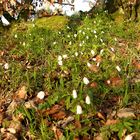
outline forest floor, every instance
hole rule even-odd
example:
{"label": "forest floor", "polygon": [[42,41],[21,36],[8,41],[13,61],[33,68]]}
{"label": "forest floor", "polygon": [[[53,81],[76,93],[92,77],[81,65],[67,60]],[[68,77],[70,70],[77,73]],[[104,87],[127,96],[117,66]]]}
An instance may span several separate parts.
{"label": "forest floor", "polygon": [[140,22],[126,21],[116,19],[114,20],[105,12],[95,14],[92,18],[87,16],[82,18],[77,16],[70,18],[59,16],[38,19],[32,22],[24,22],[14,23],[9,27],[1,27],[0,34],[0,120],[0,139],[10,140],[14,140],[18,139],[23,140],[95,140],[125,140],[140,139],[140,51]]}

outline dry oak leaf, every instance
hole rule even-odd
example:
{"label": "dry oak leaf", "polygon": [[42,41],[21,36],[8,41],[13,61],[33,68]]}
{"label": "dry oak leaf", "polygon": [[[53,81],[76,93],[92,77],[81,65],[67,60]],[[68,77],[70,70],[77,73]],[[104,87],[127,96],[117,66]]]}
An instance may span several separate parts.
{"label": "dry oak leaf", "polygon": [[54,106],[47,110],[46,111],[47,114],[49,115],[54,114],[61,110],[62,106],[58,105],[54,105]]}
{"label": "dry oak leaf", "polygon": [[105,124],[106,125],[111,125],[119,123],[119,120],[110,119],[109,118]]}
{"label": "dry oak leaf", "polygon": [[64,119],[66,117],[66,113],[64,111],[60,111],[56,113],[51,115],[52,117],[53,118],[57,120]]}
{"label": "dry oak leaf", "polygon": [[2,136],[3,140],[18,140],[14,135],[8,132],[5,132]]}
{"label": "dry oak leaf", "polygon": [[99,87],[97,86],[99,85],[95,82],[92,82],[90,85],[90,87],[95,88]]}
{"label": "dry oak leaf", "polygon": [[102,113],[98,112],[97,114],[98,118],[105,120],[105,118]]}
{"label": "dry oak leaf", "polygon": [[27,97],[27,90],[26,86],[22,86],[21,89],[20,87],[16,93],[16,95],[15,99],[26,99]]}
{"label": "dry oak leaf", "polygon": [[11,121],[11,122],[9,126],[9,127],[12,131],[13,128],[16,132],[20,132],[22,128],[22,125],[20,121],[18,120],[15,120]]}
{"label": "dry oak leaf", "polygon": [[99,55],[97,55],[96,58],[96,62],[101,62],[102,61],[102,57]]}
{"label": "dry oak leaf", "polygon": [[80,129],[82,126],[80,122],[81,121],[75,120],[74,124],[77,129]]}
{"label": "dry oak leaf", "polygon": [[114,77],[112,78],[111,78],[106,81],[107,85],[109,85],[113,87],[119,87],[123,85],[124,83],[124,81],[119,77]]}
{"label": "dry oak leaf", "polygon": [[131,118],[135,118],[136,117],[134,113],[134,109],[128,108],[124,108],[120,109],[117,113],[117,116],[120,118],[126,118],[130,117]]}
{"label": "dry oak leaf", "polygon": [[63,135],[62,131],[55,126],[53,126],[52,129],[54,132],[55,136],[55,140],[61,140],[63,136]]}
{"label": "dry oak leaf", "polygon": [[93,65],[89,66],[89,69],[93,72],[97,73],[99,71],[99,67],[96,65]]}
{"label": "dry oak leaf", "polygon": [[14,100],[13,100],[8,107],[6,113],[11,114],[15,111],[18,106],[18,102],[17,102]]}

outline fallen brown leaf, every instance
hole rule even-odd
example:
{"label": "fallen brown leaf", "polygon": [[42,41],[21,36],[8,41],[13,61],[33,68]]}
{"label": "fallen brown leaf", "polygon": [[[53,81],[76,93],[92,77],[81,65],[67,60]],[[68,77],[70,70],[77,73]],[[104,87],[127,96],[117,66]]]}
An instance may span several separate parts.
{"label": "fallen brown leaf", "polygon": [[98,118],[105,120],[105,118],[102,113],[98,112],[97,114]]}
{"label": "fallen brown leaf", "polygon": [[54,105],[54,106],[47,110],[46,111],[47,114],[49,115],[57,113],[62,107],[63,106],[58,105]]}
{"label": "fallen brown leaf", "polygon": [[119,77],[114,77],[112,78],[111,78],[105,81],[106,84],[113,87],[119,87],[123,86],[124,82],[123,79],[122,79]]}
{"label": "fallen brown leaf", "polygon": [[76,136],[75,138],[74,136],[74,140],[80,140],[80,138]]}
{"label": "fallen brown leaf", "polygon": [[120,109],[117,113],[117,116],[120,118],[126,118],[130,117],[131,118],[135,118],[136,117],[134,113],[134,109],[128,108],[124,108]]}
{"label": "fallen brown leaf", "polygon": [[67,114],[63,111],[60,111],[56,113],[51,115],[52,117],[53,118],[57,120],[64,119],[66,115]]}
{"label": "fallen brown leaf", "polygon": [[55,126],[54,125],[52,129],[54,132],[55,136],[55,140],[61,140],[63,136],[63,135],[62,131]]}
{"label": "fallen brown leaf", "polygon": [[101,62],[102,61],[102,57],[99,55],[97,55],[96,58],[96,62]]}
{"label": "fallen brown leaf", "polygon": [[106,125],[111,125],[116,124],[120,121],[118,120],[110,119],[109,118],[105,124]]}
{"label": "fallen brown leaf", "polygon": [[17,102],[14,100],[13,100],[8,107],[6,111],[6,113],[11,114],[15,111],[18,106],[18,102]]}
{"label": "fallen brown leaf", "polygon": [[97,73],[99,71],[99,67],[96,65],[93,65],[89,66],[89,69],[93,72]]}
{"label": "fallen brown leaf", "polygon": [[20,132],[22,128],[21,122],[17,120],[13,120],[13,122],[12,120],[9,126],[10,130],[14,131],[15,129],[15,132]]}
{"label": "fallen brown leaf", "polygon": [[99,85],[95,82],[92,82],[90,85],[90,87],[97,88],[98,86]]}
{"label": "fallen brown leaf", "polygon": [[80,121],[76,120],[75,120],[74,124],[77,129],[80,129],[82,127]]}
{"label": "fallen brown leaf", "polygon": [[20,87],[16,93],[15,98],[16,99],[26,99],[27,97],[27,93],[26,86],[21,86],[23,87]]}

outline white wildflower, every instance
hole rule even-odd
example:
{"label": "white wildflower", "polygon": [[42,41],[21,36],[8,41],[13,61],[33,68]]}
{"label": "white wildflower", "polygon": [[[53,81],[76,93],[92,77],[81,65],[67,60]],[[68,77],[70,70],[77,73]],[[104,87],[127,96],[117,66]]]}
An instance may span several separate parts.
{"label": "white wildflower", "polygon": [[91,67],[91,65],[88,61],[87,63],[87,66],[90,67]]}
{"label": "white wildflower", "polygon": [[91,50],[91,54],[94,56],[95,55],[95,51],[93,50]]}
{"label": "white wildflower", "polygon": [[17,34],[16,33],[14,37],[17,38]]}
{"label": "white wildflower", "polygon": [[77,57],[78,56],[78,52],[75,52],[75,56]]}
{"label": "white wildflower", "polygon": [[107,80],[107,84],[110,84],[112,82],[109,80]]}
{"label": "white wildflower", "polygon": [[68,57],[67,54],[64,54],[62,57],[65,59],[69,58]]}
{"label": "white wildflower", "polygon": [[77,36],[77,34],[74,34],[75,39]]}
{"label": "white wildflower", "polygon": [[95,38],[97,38],[97,35],[95,35]]}
{"label": "white wildflower", "polygon": [[84,44],[85,42],[83,39],[82,43]]}
{"label": "white wildflower", "polygon": [[68,38],[70,38],[70,35],[67,35]]}
{"label": "white wildflower", "polygon": [[58,33],[59,34],[61,34],[60,30]]}
{"label": "white wildflower", "polygon": [[133,138],[133,136],[131,135],[127,135],[124,140],[132,140]]}
{"label": "white wildflower", "polygon": [[44,99],[45,95],[45,92],[44,91],[40,91],[39,93],[38,91],[37,98],[42,99]]}
{"label": "white wildflower", "polygon": [[23,46],[27,45],[25,44],[27,43],[23,42]]}
{"label": "white wildflower", "polygon": [[35,27],[35,24],[33,24],[32,27]]}
{"label": "white wildflower", "polygon": [[94,58],[91,60],[95,61],[98,59]]}
{"label": "white wildflower", "polygon": [[101,31],[102,34],[104,34],[104,31]]}
{"label": "white wildflower", "polygon": [[103,43],[103,39],[100,39],[101,43]]}
{"label": "white wildflower", "polygon": [[58,63],[58,65],[62,66],[63,65],[63,61],[61,60],[59,60]]}
{"label": "white wildflower", "polygon": [[81,53],[82,56],[83,54],[83,52],[79,52]]}
{"label": "white wildflower", "polygon": [[110,48],[112,52],[115,52],[115,49],[111,47],[112,48]]}
{"label": "white wildflower", "polygon": [[89,38],[89,36],[86,36],[87,41]]}
{"label": "white wildflower", "polygon": [[104,49],[101,49],[100,51],[100,55],[102,55],[104,51]]}
{"label": "white wildflower", "polygon": [[67,29],[70,29],[69,25],[68,27],[67,25]]}
{"label": "white wildflower", "polygon": [[85,34],[84,30],[83,32],[82,32],[84,36]]}
{"label": "white wildflower", "polygon": [[116,66],[117,71],[120,72],[121,70],[122,69],[118,66]]}
{"label": "white wildflower", "polygon": [[96,24],[96,21],[94,21],[94,24]]}
{"label": "white wildflower", "polygon": [[93,30],[93,33],[96,34],[97,33],[96,30]]}
{"label": "white wildflower", "polygon": [[77,105],[77,114],[82,114],[83,110],[82,112],[82,107],[79,105]]}
{"label": "white wildflower", "polygon": [[53,45],[56,45],[57,42],[55,42],[57,41],[53,42]]}
{"label": "white wildflower", "polygon": [[114,40],[117,41],[117,38],[115,36]]}
{"label": "white wildflower", "polygon": [[62,56],[59,55],[58,57],[58,61],[61,61],[62,60]]}
{"label": "white wildflower", "polygon": [[87,84],[85,85],[89,84],[89,82],[88,78],[84,77],[83,80],[84,84]]}
{"label": "white wildflower", "polygon": [[80,33],[83,31],[81,30],[77,31]]}
{"label": "white wildflower", "polygon": [[100,66],[100,62],[99,61],[96,65],[98,68]]}
{"label": "white wildflower", "polygon": [[72,42],[70,40],[69,45],[72,45]]}
{"label": "white wildflower", "polygon": [[8,70],[9,68],[9,64],[7,63],[4,64],[4,69]]}
{"label": "white wildflower", "polygon": [[91,98],[87,95],[85,100],[86,104],[90,104],[91,103],[90,99]]}
{"label": "white wildflower", "polygon": [[81,48],[82,44],[82,43],[80,43],[79,45]]}
{"label": "white wildflower", "polygon": [[77,97],[77,91],[75,90],[73,90],[72,93],[74,99],[78,98]]}

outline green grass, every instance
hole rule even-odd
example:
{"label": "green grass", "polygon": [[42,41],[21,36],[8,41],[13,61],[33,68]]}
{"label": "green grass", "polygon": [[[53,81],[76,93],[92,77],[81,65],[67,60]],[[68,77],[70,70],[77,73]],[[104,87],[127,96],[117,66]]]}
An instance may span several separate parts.
{"label": "green grass", "polygon": [[[34,99],[39,91],[44,91],[48,93],[48,95],[43,101],[36,104],[36,108],[26,109],[23,103],[17,108],[14,115],[23,114],[23,129],[20,133],[22,139],[27,134],[26,129],[30,134],[30,138],[35,139],[49,140],[56,138],[55,134],[52,128],[54,126],[58,123],[59,119],[54,119],[51,115],[47,115],[44,111],[62,102],[63,110],[66,112],[67,116],[72,116],[76,119],[64,128],[60,127],[64,140],[71,140],[78,136],[82,137],[85,136],[92,138],[97,134],[101,133],[106,136],[104,140],[111,138],[115,135],[115,137],[122,138],[124,128],[127,134],[135,132],[135,133],[139,133],[139,118],[127,120],[120,120],[120,122],[114,125],[106,126],[104,125],[105,121],[97,117],[97,113],[100,112],[105,115],[105,119],[108,120],[107,116],[112,110],[124,107],[131,107],[139,105],[140,97],[140,82],[131,82],[138,73],[138,69],[133,64],[133,60],[139,61],[139,51],[137,47],[137,44],[139,40],[139,22],[137,23],[116,22],[111,20],[107,13],[101,13],[93,18],[87,17],[77,21],[81,23],[79,25],[75,19],[75,23],[66,17],[56,16],[48,18],[39,19],[33,22],[21,23],[15,24],[8,30],[3,30],[0,36],[0,50],[1,54],[0,61],[0,86],[1,84],[0,94],[9,98],[15,94],[18,88],[24,85],[27,87],[27,93],[28,97],[25,102]],[[91,60],[97,56],[101,57],[98,69],[97,71],[88,69],[87,62],[95,66],[98,65],[98,61]],[[83,111],[83,115],[76,115],[76,105],[81,105]],[[105,82],[109,79],[117,78],[121,80],[116,84],[116,79],[109,85]],[[77,92],[79,98],[73,99],[72,92],[75,88]],[[91,104],[87,105],[85,102],[85,98],[88,94],[91,100]],[[91,83],[86,86],[83,81],[84,76],[88,78]],[[59,66],[58,59],[61,55],[63,64]],[[78,130],[75,124],[77,120],[81,126]],[[4,64],[6,63],[10,64],[8,69],[4,69]],[[94,87],[89,85],[93,82],[98,85]],[[121,72],[117,71],[116,66],[120,66]],[[95,56],[91,55],[91,50],[95,51]],[[67,59],[63,57],[67,55]],[[3,123],[2,127],[6,127]],[[118,100],[114,100],[115,97]],[[112,48],[116,51],[111,50]]]}

